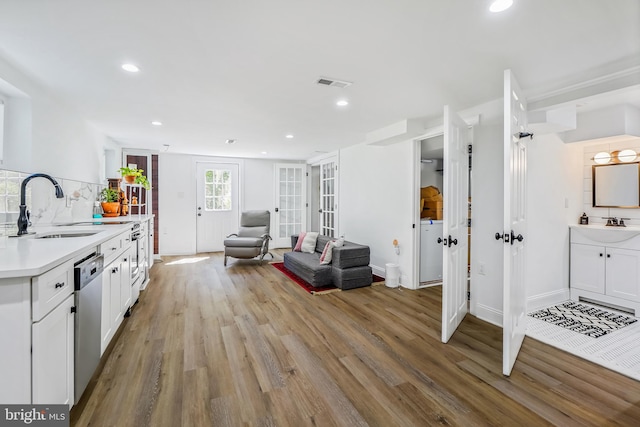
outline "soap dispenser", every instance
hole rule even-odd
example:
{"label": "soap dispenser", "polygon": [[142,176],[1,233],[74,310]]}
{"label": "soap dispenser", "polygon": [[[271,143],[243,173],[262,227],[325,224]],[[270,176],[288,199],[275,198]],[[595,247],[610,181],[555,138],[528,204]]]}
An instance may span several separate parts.
{"label": "soap dispenser", "polygon": [[583,225],[588,225],[589,218],[588,217],[584,212],[580,218],[580,224]]}

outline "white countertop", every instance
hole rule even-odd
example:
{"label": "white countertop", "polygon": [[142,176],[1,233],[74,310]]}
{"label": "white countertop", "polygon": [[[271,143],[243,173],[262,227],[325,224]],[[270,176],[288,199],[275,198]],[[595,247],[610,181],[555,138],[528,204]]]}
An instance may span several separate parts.
{"label": "white countertop", "polygon": [[[0,279],[27,277],[32,277],[41,274],[62,263],[96,247],[103,242],[131,228],[132,223],[145,221],[151,218],[151,215],[132,216],[109,218],[93,218],[72,223],[35,226],[29,228],[29,233],[36,233],[18,237],[6,237],[0,245]],[[98,232],[90,236],[62,238],[36,238],[37,235],[65,232]]]}

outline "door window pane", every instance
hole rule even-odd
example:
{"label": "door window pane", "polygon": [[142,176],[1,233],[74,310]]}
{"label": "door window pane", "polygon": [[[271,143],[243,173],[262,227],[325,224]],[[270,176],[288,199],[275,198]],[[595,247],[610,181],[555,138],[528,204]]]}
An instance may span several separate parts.
{"label": "door window pane", "polygon": [[204,178],[205,198],[205,210],[210,211],[222,211],[231,210],[232,203],[231,184],[231,170],[213,170],[206,170]]}

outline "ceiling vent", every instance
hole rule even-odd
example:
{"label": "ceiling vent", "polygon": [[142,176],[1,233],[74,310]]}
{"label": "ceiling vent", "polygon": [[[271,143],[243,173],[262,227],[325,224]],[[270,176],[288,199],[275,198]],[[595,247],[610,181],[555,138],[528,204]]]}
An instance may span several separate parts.
{"label": "ceiling vent", "polygon": [[341,88],[344,88],[349,86],[353,84],[351,82],[340,80],[325,77],[321,77],[317,80],[317,84],[321,85],[330,86]]}

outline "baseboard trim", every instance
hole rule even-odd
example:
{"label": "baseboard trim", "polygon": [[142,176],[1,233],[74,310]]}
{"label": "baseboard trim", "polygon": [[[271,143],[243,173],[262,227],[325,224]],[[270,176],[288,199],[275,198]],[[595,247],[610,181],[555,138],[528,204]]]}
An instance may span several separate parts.
{"label": "baseboard trim", "polygon": [[475,312],[470,313],[480,319],[487,322],[502,328],[503,320],[503,312],[495,309],[491,307],[480,304],[476,304]]}
{"label": "baseboard trim", "polygon": [[540,294],[528,298],[527,303],[527,312],[531,312],[551,306],[556,305],[565,301],[570,300],[570,292],[568,288]]}

